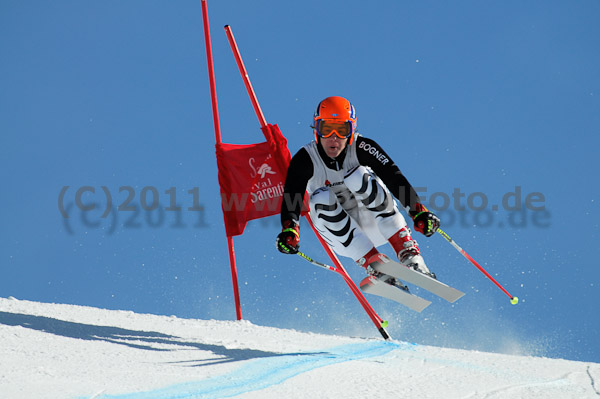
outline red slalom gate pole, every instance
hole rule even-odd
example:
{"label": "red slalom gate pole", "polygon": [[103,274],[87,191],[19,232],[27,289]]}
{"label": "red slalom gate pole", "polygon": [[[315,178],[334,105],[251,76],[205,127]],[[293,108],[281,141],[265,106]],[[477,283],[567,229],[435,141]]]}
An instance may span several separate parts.
{"label": "red slalom gate pole", "polygon": [[[222,144],[218,108],[212,51],[207,6],[206,0],[201,1],[203,20],[204,34],[208,68],[209,80],[215,135],[215,140],[217,144]],[[227,236],[228,249],[232,279],[235,307],[237,320],[242,320],[241,302],[239,292],[238,279],[233,237]]]}
{"label": "red slalom gate pole", "polygon": [[211,100],[215,133],[215,140],[219,145],[221,142],[221,135],[218,108],[214,70],[209,24],[207,5],[206,0],[201,1],[202,8],[203,22],[208,69]]}
{"label": "red slalom gate pole", "polygon": [[253,88],[250,81],[248,73],[242,60],[241,55],[235,40],[230,26],[226,25],[224,28],[233,53],[244,83],[248,93],[254,109],[260,124],[261,128],[265,127],[267,124],[266,120],[258,102],[257,97]]}
{"label": "red slalom gate pole", "polygon": [[[335,254],[324,240],[323,240],[314,226],[309,216],[305,216],[309,224],[335,266],[335,271],[342,276],[349,287],[379,331],[386,340],[390,338],[385,329],[387,323],[376,313],[360,290],[352,280]],[[257,97],[251,84],[248,73],[242,60],[241,55],[230,26],[226,25],[224,28],[238,67],[259,122],[262,128],[266,126],[267,122],[258,102]]]}
{"label": "red slalom gate pole", "polygon": [[495,279],[477,262],[465,251],[447,234],[442,230],[438,228],[437,231],[439,233],[458,251],[475,266],[489,279],[509,297],[511,304],[516,305],[518,302],[518,297],[512,295],[499,283]]}

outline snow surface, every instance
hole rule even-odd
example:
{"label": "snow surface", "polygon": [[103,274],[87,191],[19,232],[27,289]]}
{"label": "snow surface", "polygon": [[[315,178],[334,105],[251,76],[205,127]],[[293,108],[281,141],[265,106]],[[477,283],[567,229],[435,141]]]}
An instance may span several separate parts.
{"label": "snow surface", "polygon": [[382,398],[596,398],[600,397],[600,364],[536,357],[527,357],[424,346],[403,342],[314,334],[254,325],[247,321],[193,320],[71,305],[40,303],[0,297],[0,399],[66,398],[122,399],[185,398]]}

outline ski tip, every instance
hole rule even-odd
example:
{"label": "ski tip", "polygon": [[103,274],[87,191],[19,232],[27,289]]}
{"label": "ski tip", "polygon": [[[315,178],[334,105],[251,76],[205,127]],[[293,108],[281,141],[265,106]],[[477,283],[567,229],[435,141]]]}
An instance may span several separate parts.
{"label": "ski tip", "polygon": [[510,301],[512,305],[517,305],[519,301],[518,297],[514,296],[516,297],[511,297]]}

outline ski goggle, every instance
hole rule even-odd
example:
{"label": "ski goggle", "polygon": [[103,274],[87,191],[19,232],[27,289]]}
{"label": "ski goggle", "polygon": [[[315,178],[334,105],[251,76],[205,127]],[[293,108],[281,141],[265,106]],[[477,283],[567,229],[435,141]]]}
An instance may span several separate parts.
{"label": "ski goggle", "polygon": [[351,137],[352,133],[352,126],[351,122],[343,122],[322,120],[318,120],[315,127],[317,135],[323,138],[331,138],[334,134],[341,139],[345,139]]}

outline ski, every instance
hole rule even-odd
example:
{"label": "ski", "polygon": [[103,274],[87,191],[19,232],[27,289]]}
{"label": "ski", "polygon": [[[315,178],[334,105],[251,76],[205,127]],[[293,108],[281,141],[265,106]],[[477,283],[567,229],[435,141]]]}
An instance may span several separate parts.
{"label": "ski", "polygon": [[361,290],[367,293],[380,296],[397,302],[417,312],[423,311],[431,302],[418,296],[412,294],[393,285],[388,284],[378,279],[374,276],[370,276],[364,279],[363,279],[360,285]]}
{"label": "ski", "polygon": [[379,254],[369,259],[369,265],[378,272],[386,274],[397,278],[401,280],[418,286],[452,303],[466,294],[437,280],[420,272],[407,267],[398,262],[392,260],[384,254]]}

